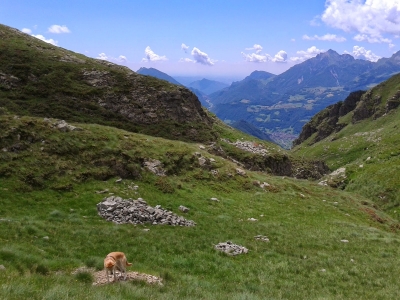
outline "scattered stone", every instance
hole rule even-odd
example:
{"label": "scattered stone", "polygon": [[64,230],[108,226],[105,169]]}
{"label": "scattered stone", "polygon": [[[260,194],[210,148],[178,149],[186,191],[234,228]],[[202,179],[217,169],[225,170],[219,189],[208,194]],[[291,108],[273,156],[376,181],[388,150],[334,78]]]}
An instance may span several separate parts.
{"label": "scattered stone", "polygon": [[338,205],[338,202],[333,202],[334,205]]}
{"label": "scattered stone", "polygon": [[354,262],[354,259],[350,259],[351,262]]}
{"label": "scattered stone", "polygon": [[218,170],[211,170],[211,174],[214,176],[218,176],[219,172]]}
{"label": "scattered stone", "polygon": [[121,183],[122,182],[122,178],[120,178],[116,180],[115,183]]}
{"label": "scattered stone", "polygon": [[106,189],[102,191],[97,191],[94,193],[99,194],[103,194],[109,192],[109,189]]}
{"label": "scattered stone", "polygon": [[[94,279],[93,285],[98,286],[108,284],[114,284],[113,279],[109,281],[107,280],[107,276],[104,270],[97,271],[93,268],[81,267],[72,272],[72,276],[78,273],[86,272],[92,274]],[[161,278],[156,276],[143,273],[128,271],[130,272],[126,272],[126,281],[144,281],[149,284],[154,284],[163,285]],[[116,277],[122,280],[123,277],[120,271],[116,271]]]}
{"label": "scattered stone", "polygon": [[321,272],[326,272],[326,269],[321,269]]}
{"label": "scattered stone", "polygon": [[346,243],[350,242],[349,241],[345,239],[342,239],[341,242]]}
{"label": "scattered stone", "polygon": [[0,265],[0,270],[6,270],[6,269],[4,265]]}
{"label": "scattered stone", "polygon": [[246,176],[247,173],[242,169],[238,168],[236,168],[236,173],[241,176]]}
{"label": "scattered stone", "polygon": [[270,241],[268,237],[260,235],[255,236],[253,237],[257,240],[260,240],[265,242],[269,242]]}
{"label": "scattered stone", "polygon": [[257,221],[257,219],[253,218],[249,218],[246,220],[251,221]]}
{"label": "scattered stone", "polygon": [[231,142],[227,139],[223,139],[221,140],[232,145],[240,149],[254,154],[258,154],[263,156],[267,156],[269,152],[268,151],[268,150],[263,147],[264,146],[260,144],[255,142],[247,141],[241,141],[237,140],[237,141],[233,143]]}
{"label": "scattered stone", "polygon": [[183,226],[196,226],[195,222],[191,220],[187,220],[181,216],[179,216],[170,211],[164,209],[159,205],[152,207],[147,204],[141,197],[136,200],[130,199],[122,199],[121,197],[113,196],[103,198],[103,201],[97,204],[98,215],[109,221],[119,224],[147,224],[160,225]]}
{"label": "scattered stone", "polygon": [[215,202],[219,202],[219,200],[218,199],[213,197],[214,198],[210,198],[210,200]]}
{"label": "scattered stone", "polygon": [[360,163],[359,168],[363,168],[364,167],[362,163],[361,165]]}
{"label": "scattered stone", "polygon": [[190,209],[184,206],[180,205],[179,208],[179,210],[185,213],[189,212]]}
{"label": "scattered stone", "polygon": [[146,232],[150,231],[150,229],[149,228],[145,228],[145,229],[142,230]]}
{"label": "scattered stone", "polygon": [[226,242],[222,242],[214,246],[214,249],[221,251],[228,254],[229,255],[233,256],[241,254],[245,254],[248,253],[248,249],[242,246],[231,243],[233,242],[228,241]]}
{"label": "scattered stone", "polygon": [[166,176],[166,172],[163,168],[163,167],[162,163],[158,160],[152,159],[150,159],[144,162],[144,167],[146,168],[151,172],[158,176]]}
{"label": "scattered stone", "polygon": [[55,127],[60,131],[62,132],[77,131],[82,131],[83,129],[69,124],[64,120],[57,120],[56,122],[52,124]]}
{"label": "scattered stone", "polygon": [[264,182],[260,184],[260,187],[264,189],[264,188],[272,186],[268,183],[266,182]]}
{"label": "scattered stone", "polygon": [[299,193],[300,197],[305,198],[305,195],[301,193],[300,194]]}
{"label": "scattered stone", "polygon": [[43,239],[45,240],[49,240],[49,237],[48,236],[44,236]]}
{"label": "scattered stone", "polygon": [[206,149],[205,146],[201,145],[199,145],[199,149],[204,150]]}

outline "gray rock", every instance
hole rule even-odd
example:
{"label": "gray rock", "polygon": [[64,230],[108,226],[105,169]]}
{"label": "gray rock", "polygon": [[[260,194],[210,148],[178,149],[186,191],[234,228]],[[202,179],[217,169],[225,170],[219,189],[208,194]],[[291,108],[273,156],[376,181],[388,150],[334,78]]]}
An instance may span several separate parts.
{"label": "gray rock", "polygon": [[180,205],[179,208],[179,210],[185,213],[189,211],[190,209],[184,206]]}

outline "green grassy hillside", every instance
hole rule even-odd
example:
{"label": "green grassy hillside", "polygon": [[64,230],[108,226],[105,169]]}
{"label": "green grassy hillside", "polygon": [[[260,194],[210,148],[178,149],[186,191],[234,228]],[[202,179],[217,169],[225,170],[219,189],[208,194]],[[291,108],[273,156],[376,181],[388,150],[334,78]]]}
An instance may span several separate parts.
{"label": "green grassy hillside", "polygon": [[[1,192],[0,221],[0,264],[6,268],[0,271],[0,299],[11,299],[234,299],[356,299],[369,298],[390,299],[399,298],[397,279],[400,271],[398,225],[392,218],[374,208],[368,199],[308,181],[268,175],[264,172],[247,171],[243,176],[236,172],[237,165],[229,160],[209,153],[210,148],[197,144],[167,140],[94,124],[73,124],[83,130],[62,132],[53,125],[57,121],[3,114],[1,118],[0,186]],[[116,225],[99,217],[95,205],[111,194],[125,198],[142,198],[152,206],[159,205],[198,223],[195,227],[178,227],[154,225]],[[103,257],[111,251],[123,251],[134,265],[128,269],[161,277],[163,286],[130,281],[101,286],[93,286],[90,273],[71,274],[78,268],[84,266],[101,269]],[[248,248],[250,253],[232,257],[213,250],[214,245],[228,240]],[[151,158],[161,160],[167,176],[157,176],[144,168],[143,161]],[[254,239],[258,234],[269,237],[269,243]],[[191,209],[185,215],[177,209],[181,204]],[[206,158],[212,163],[201,166],[198,156]],[[259,183],[269,183],[263,189]],[[220,202],[210,201],[215,196]],[[115,181],[122,177],[122,182]]]}
{"label": "green grassy hillside", "polygon": [[[324,160],[332,170],[344,167],[346,171],[346,179],[339,185],[342,189],[360,194],[374,202],[381,208],[399,220],[400,190],[400,110],[395,106],[399,104],[400,76],[396,75],[363,95],[356,108],[338,119],[337,127],[342,129],[315,143],[316,132],[300,145],[293,149],[293,154],[301,156]],[[320,119],[320,123],[323,128],[324,121]]]}

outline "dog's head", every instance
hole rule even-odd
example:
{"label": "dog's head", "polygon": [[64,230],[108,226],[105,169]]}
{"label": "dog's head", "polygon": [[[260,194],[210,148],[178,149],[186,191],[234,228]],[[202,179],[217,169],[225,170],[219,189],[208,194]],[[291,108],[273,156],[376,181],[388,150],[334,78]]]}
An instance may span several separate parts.
{"label": "dog's head", "polygon": [[111,257],[106,257],[104,261],[104,267],[108,269],[109,269],[113,268],[115,264],[115,260]]}

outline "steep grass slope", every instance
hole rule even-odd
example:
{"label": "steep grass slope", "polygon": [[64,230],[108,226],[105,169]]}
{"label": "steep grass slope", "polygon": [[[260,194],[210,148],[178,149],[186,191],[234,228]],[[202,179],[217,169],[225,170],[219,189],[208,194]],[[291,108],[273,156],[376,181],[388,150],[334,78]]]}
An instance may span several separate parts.
{"label": "steep grass slope", "polygon": [[[396,75],[374,88],[363,94],[352,110],[344,115],[334,114],[335,106],[330,107],[313,118],[309,124],[315,123],[314,132],[298,146],[293,149],[293,153],[305,157],[324,160],[333,171],[341,167],[346,169],[346,178],[340,183],[340,187],[348,191],[356,192],[368,198],[379,205],[379,207],[399,219],[400,191],[400,111],[399,107],[400,101],[399,93],[400,89],[400,75]],[[331,134],[318,142],[322,132],[330,132]],[[336,124],[329,121],[334,119]]]}
{"label": "steep grass slope", "polygon": [[[400,297],[396,273],[400,274],[398,223],[365,203],[368,199],[308,181],[268,175],[264,172],[249,171],[245,174],[236,172],[238,165],[227,159],[211,154],[215,150],[205,145],[172,141],[93,124],[71,124],[83,130],[61,131],[55,126],[57,121],[3,114],[1,118],[2,130],[0,161],[0,262],[7,270],[0,270],[0,298],[5,299],[225,299],[334,299],[343,298],[352,299],[369,298],[394,299]],[[111,194],[125,198],[142,198],[153,206],[159,205],[196,222],[196,227],[179,227],[150,225],[117,225],[106,221],[97,215],[96,204]],[[92,286],[93,277],[88,273],[71,274],[78,268],[84,266],[101,269],[103,257],[111,251],[124,251],[133,265],[130,270],[161,276],[164,286],[155,286],[137,282],[123,282],[102,286]],[[248,248],[250,253],[232,257],[213,250],[214,245],[228,240]],[[160,160],[167,176],[158,176],[146,169],[143,162],[150,159]],[[258,234],[269,237],[269,243],[254,239]],[[178,210],[181,204],[191,209],[186,215]],[[213,197],[219,198],[219,202],[209,200]]]}
{"label": "steep grass slope", "polygon": [[113,64],[109,62],[90,58],[44,42],[36,38],[4,25],[0,25],[0,106],[16,114],[58,118],[76,122],[95,123],[121,128],[126,130],[178,140],[191,141],[211,141],[215,139],[211,127],[211,121],[202,108],[196,96],[187,89],[152,77],[140,75],[125,67]]}

